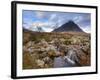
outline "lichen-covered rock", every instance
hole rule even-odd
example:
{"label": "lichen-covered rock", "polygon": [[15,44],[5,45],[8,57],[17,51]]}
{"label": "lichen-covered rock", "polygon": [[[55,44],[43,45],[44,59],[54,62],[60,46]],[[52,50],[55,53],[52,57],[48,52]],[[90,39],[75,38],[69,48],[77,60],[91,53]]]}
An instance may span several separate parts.
{"label": "lichen-covered rock", "polygon": [[48,56],[51,57],[55,57],[56,55],[55,51],[53,50],[49,50],[48,52]]}
{"label": "lichen-covered rock", "polygon": [[50,62],[50,58],[47,56],[48,57],[44,57],[43,60],[45,63],[49,63]]}
{"label": "lichen-covered rock", "polygon": [[38,67],[43,68],[45,63],[43,60],[38,59],[37,61],[36,59],[36,62]]}

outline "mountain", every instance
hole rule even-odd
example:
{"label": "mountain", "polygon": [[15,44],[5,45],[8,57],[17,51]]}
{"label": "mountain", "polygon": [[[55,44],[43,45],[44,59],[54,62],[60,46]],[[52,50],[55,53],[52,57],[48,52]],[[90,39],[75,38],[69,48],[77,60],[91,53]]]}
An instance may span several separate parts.
{"label": "mountain", "polygon": [[23,27],[23,32],[28,32],[31,31],[27,29]]}
{"label": "mountain", "polygon": [[83,32],[83,31],[77,24],[72,21],[68,21],[68,22],[64,24],[58,28],[53,30],[52,32],[70,32],[68,31],[75,32]]}
{"label": "mountain", "polygon": [[32,29],[32,28],[27,29],[23,27],[23,31],[28,32],[26,31],[30,31],[33,32],[31,31],[36,32],[45,32],[43,28],[41,27],[36,27]]}

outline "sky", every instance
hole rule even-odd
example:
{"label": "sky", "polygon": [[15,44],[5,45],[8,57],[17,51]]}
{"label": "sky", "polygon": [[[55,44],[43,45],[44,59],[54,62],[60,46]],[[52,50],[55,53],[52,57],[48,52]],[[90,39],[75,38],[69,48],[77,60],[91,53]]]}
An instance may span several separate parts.
{"label": "sky", "polygon": [[41,28],[42,30],[42,31],[46,32],[50,32],[54,30],[54,29],[59,27],[70,20],[74,21],[75,23],[79,25],[80,28],[84,31],[88,33],[90,33],[91,29],[91,14],[89,13],[82,13],[68,12],[61,12],[47,11],[41,11],[27,10],[23,10],[22,15],[22,25],[24,28],[29,29],[33,31],[38,31],[37,26]]}

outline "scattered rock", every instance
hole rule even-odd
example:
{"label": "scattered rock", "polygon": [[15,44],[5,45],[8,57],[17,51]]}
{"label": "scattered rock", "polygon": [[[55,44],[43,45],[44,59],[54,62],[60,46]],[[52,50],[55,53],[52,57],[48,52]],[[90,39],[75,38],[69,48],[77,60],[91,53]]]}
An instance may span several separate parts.
{"label": "scattered rock", "polygon": [[[28,69],[43,68],[50,68],[54,67],[55,61],[54,61],[56,58],[57,65],[59,64],[59,61],[57,61],[61,59],[63,62],[63,58],[59,58],[59,57],[63,57],[67,56],[68,58],[68,62],[72,62],[73,63],[75,62],[76,65],[81,66],[85,66],[90,65],[90,56],[91,58],[90,54],[91,52],[90,47],[91,49],[90,44],[90,40],[86,35],[88,34],[82,34],[66,33],[67,32],[63,33],[46,33],[46,35],[45,37],[45,33],[37,33],[33,32],[32,31],[31,36],[34,34],[35,38],[34,36],[34,40],[28,39],[27,40],[26,42],[26,38],[24,34],[25,40],[23,46],[23,51],[24,57],[23,64],[24,69]],[[69,66],[69,67],[73,65],[68,65],[67,64],[67,68]],[[38,36],[39,34],[39,38]],[[32,38],[33,39],[33,37],[30,38]],[[83,36],[80,36],[81,35]],[[49,38],[51,39],[48,39]]]}
{"label": "scattered rock", "polygon": [[38,59],[37,61],[36,59],[36,62],[38,67],[43,68],[45,63],[43,60]]}

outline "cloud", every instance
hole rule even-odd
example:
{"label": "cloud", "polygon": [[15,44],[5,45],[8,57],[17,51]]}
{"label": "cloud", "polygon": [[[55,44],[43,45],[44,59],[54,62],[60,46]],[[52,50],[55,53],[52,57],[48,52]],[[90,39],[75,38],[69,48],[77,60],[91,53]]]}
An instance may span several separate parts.
{"label": "cloud", "polygon": [[54,29],[50,28],[43,27],[43,29],[45,32],[49,32],[54,31],[52,30]]}
{"label": "cloud", "polygon": [[38,19],[39,18],[40,19],[44,17],[45,16],[45,12],[40,11],[36,11],[35,13]]}
{"label": "cloud", "polygon": [[51,21],[57,18],[57,14],[51,14],[49,20],[50,21]]}
{"label": "cloud", "polygon": [[86,27],[81,27],[83,31],[87,33],[91,33],[91,29],[90,26],[84,26]]}
{"label": "cloud", "polygon": [[30,30],[37,31],[38,29],[36,28],[41,27],[45,32],[49,32],[53,30],[52,26],[55,24],[51,22],[47,22],[35,21],[37,22],[33,22],[29,28]]}
{"label": "cloud", "polygon": [[90,22],[91,18],[91,17],[89,13],[78,13],[64,12],[53,12],[41,11],[37,11],[25,10],[23,13],[23,26],[27,28],[33,27],[33,28],[37,26],[39,26],[45,29],[45,31],[51,31],[51,30],[61,26],[62,25],[70,20],[72,20],[76,23],[83,29],[87,31],[89,31],[91,26],[91,20]]}
{"label": "cloud", "polygon": [[72,19],[77,23],[78,23],[83,20],[82,16],[76,16]]}
{"label": "cloud", "polygon": [[87,23],[87,25],[91,23],[90,19],[91,20],[90,14],[85,14],[87,13],[81,14],[83,13],[76,15],[73,19],[76,23],[81,24],[82,24],[86,25]]}

